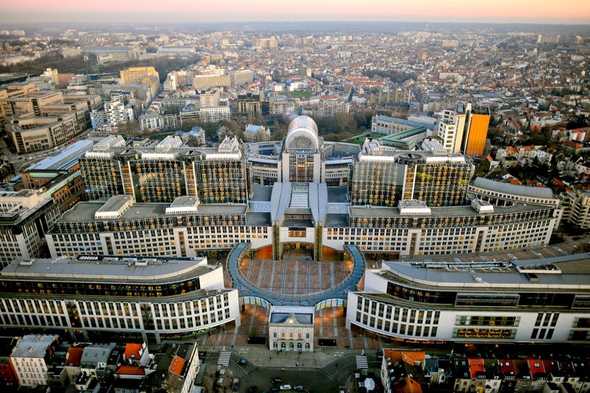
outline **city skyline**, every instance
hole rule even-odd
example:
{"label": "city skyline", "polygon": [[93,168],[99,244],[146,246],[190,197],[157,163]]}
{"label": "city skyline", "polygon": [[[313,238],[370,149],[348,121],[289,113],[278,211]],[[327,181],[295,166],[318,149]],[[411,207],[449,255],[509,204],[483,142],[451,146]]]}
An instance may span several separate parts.
{"label": "city skyline", "polygon": [[132,2],[118,2],[113,0],[81,2],[69,0],[26,0],[3,5],[1,23],[37,22],[50,20],[54,22],[152,22],[156,21],[165,23],[180,22],[291,21],[401,21],[426,22],[529,23],[584,24],[590,23],[590,3],[578,0],[572,0],[544,2],[542,8],[533,0],[501,0],[493,2],[482,2],[475,5],[466,0],[454,0],[442,2],[431,0],[418,0],[410,4],[397,1],[372,0],[368,3],[355,0],[327,0],[318,4],[308,0],[298,2],[278,3],[268,0],[257,0],[253,2],[243,2],[236,0],[222,0],[217,2],[215,7],[206,7],[200,2],[192,2],[184,0],[173,0],[163,3],[150,0],[142,2],[141,11],[137,10],[137,4]]}
{"label": "city skyline", "polygon": [[299,0],[142,1],[2,0],[0,18],[0,328],[0,393],[29,391],[191,393],[334,393],[381,392],[590,393],[590,0],[411,0]]}

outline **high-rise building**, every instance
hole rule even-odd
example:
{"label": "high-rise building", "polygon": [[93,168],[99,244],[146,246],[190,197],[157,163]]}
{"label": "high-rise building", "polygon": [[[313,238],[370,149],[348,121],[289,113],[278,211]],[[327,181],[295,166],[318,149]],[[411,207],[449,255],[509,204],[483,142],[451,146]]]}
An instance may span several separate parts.
{"label": "high-rise building", "polygon": [[446,150],[451,153],[460,153],[461,149],[466,119],[466,114],[461,114],[451,110],[444,110],[437,124],[437,134]]}
{"label": "high-rise building", "polygon": [[284,141],[248,143],[244,148],[235,137],[227,137],[218,147],[196,147],[184,145],[178,137],[170,137],[161,142],[132,142],[128,144],[120,137],[112,137],[96,145],[80,162],[89,198],[102,200],[79,203],[63,215],[46,237],[53,256],[89,253],[127,255],[193,255],[204,249],[229,249],[242,242],[250,242],[252,249],[270,246],[276,259],[294,243],[299,247],[313,249],[314,257],[321,258],[324,247],[341,251],[351,244],[364,252],[406,255],[430,255],[493,251],[546,245],[562,217],[559,206],[520,189],[505,189],[501,198],[512,198],[512,203],[488,203],[496,191],[475,189],[472,196],[466,192],[474,166],[465,156],[438,151],[399,151],[368,140],[361,149],[355,144],[323,141],[313,120],[305,115],[293,119]]}
{"label": "high-rise building", "polygon": [[247,199],[247,172],[240,145],[236,138],[227,138],[216,148],[186,146],[179,137],[170,136],[158,143],[139,147],[127,146],[122,137],[110,137],[97,144],[92,151],[87,152],[81,162],[81,172],[86,184],[86,191],[90,199],[102,199],[121,194],[129,195],[141,202],[172,202],[175,198],[183,196],[197,197],[204,203],[245,203]]}
{"label": "high-rise building", "polygon": [[578,190],[570,190],[563,195],[564,219],[567,222],[581,229],[590,229],[590,191]]}
{"label": "high-rise building", "polygon": [[83,179],[80,173],[79,159],[84,155],[84,153],[92,148],[93,144],[92,140],[84,139],[70,145],[61,151],[42,160],[32,165],[21,171],[22,182],[26,189],[38,190],[50,197],[62,213],[70,208],[81,199],[84,193],[84,186]]}
{"label": "high-rise building", "polygon": [[237,109],[238,113],[243,114],[254,116],[255,115],[260,115],[262,112],[262,101],[260,95],[256,94],[249,93],[244,95],[239,95],[237,101]]}
{"label": "high-rise building", "polygon": [[229,75],[225,75],[223,70],[218,69],[214,69],[198,75],[194,75],[192,83],[193,83],[193,87],[197,90],[206,90],[211,88],[220,87],[229,87],[231,84],[231,79]]}
{"label": "high-rise building", "polygon": [[490,115],[486,114],[470,113],[466,127],[462,150],[465,155],[472,157],[480,157],[484,154],[487,138],[488,129],[490,120]]}
{"label": "high-rise building", "polygon": [[255,45],[257,49],[262,49],[260,50],[269,49],[274,49],[278,48],[278,40],[275,36],[271,36],[271,37],[257,39]]}
{"label": "high-rise building", "polygon": [[466,104],[464,108],[459,111],[447,110],[443,111],[437,125],[437,135],[442,141],[444,148],[451,153],[462,153],[471,157],[479,157],[483,155],[486,145],[488,128],[490,120],[489,114],[474,113],[471,104]]}
{"label": "high-rise building", "polygon": [[422,127],[425,128],[432,128],[432,124],[426,121],[422,121],[414,119],[405,119],[381,115],[376,115],[372,117],[371,130],[372,132],[386,134],[396,134]]}
{"label": "high-rise building", "polygon": [[232,84],[234,86],[240,86],[245,84],[252,83],[254,79],[254,72],[250,70],[236,70],[231,74]]}
{"label": "high-rise building", "polygon": [[85,192],[88,198],[92,200],[99,199],[106,199],[114,195],[124,194],[121,172],[121,165],[119,161],[115,159],[116,155],[122,152],[127,144],[121,136],[110,136],[105,138],[96,144],[91,151],[86,152],[80,160],[80,166],[81,174],[84,180],[85,188]]}
{"label": "high-rise building", "polygon": [[50,197],[41,193],[29,190],[23,190],[15,192],[7,191],[0,192],[0,264],[4,264],[17,259],[26,259],[38,257],[43,244],[45,234],[58,217],[60,211],[54,204]]}
{"label": "high-rise building", "polygon": [[160,86],[160,79],[157,70],[151,66],[147,66],[145,67],[131,67],[120,71],[120,75],[121,85],[125,86],[140,85],[144,86],[148,91],[146,102],[149,101],[156,96]]}
{"label": "high-rise building", "polygon": [[41,116],[43,111],[43,107],[53,104],[58,104],[63,103],[63,94],[58,91],[43,91],[41,92],[32,92],[21,95],[17,95],[9,99],[9,103],[11,111],[10,114],[14,116],[33,113],[37,116]]}
{"label": "high-rise building", "polygon": [[376,141],[366,140],[363,147],[353,173],[351,195],[352,205],[397,206],[400,200],[422,200],[430,207],[461,205],[465,203],[468,184],[474,172],[474,165],[462,155],[449,155],[445,153],[426,151],[405,152],[382,146]]}
{"label": "high-rise building", "polygon": [[8,94],[6,90],[4,89],[0,89],[0,131],[1,133],[4,129],[4,124],[10,112],[10,108],[8,100]]}

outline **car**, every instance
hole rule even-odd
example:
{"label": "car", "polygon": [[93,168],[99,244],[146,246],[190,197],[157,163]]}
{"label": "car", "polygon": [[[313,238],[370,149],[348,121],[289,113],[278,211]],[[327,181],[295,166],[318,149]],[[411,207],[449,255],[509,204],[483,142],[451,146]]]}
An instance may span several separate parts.
{"label": "car", "polygon": [[304,391],[304,387],[301,385],[297,385],[293,387],[293,390],[298,391]]}
{"label": "car", "polygon": [[279,385],[283,383],[281,382],[283,382],[281,378],[273,378],[272,380],[272,384],[275,385]]}
{"label": "car", "polygon": [[242,357],[242,358],[239,359],[238,363],[241,365],[246,365],[248,363],[246,359]]}
{"label": "car", "polygon": [[234,378],[232,384],[232,389],[234,392],[238,392],[239,391],[240,383],[240,379],[238,378]]}
{"label": "car", "polygon": [[281,385],[280,388],[281,391],[288,391],[292,389],[291,386],[292,385],[286,384],[285,385]]}

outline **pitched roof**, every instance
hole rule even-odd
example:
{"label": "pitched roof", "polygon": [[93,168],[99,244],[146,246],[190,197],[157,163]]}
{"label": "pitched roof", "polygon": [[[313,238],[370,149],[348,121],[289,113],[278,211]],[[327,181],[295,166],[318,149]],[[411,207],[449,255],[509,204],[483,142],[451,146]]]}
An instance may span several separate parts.
{"label": "pitched roof", "polygon": [[185,361],[181,356],[175,355],[170,363],[168,371],[172,374],[177,376],[181,376],[184,367]]}
{"label": "pitched roof", "polygon": [[116,374],[123,375],[137,375],[141,376],[145,375],[145,371],[144,368],[140,367],[126,365],[122,365],[117,368],[116,373]]}
{"label": "pitched roof", "polygon": [[66,357],[66,366],[80,366],[81,362],[82,355],[85,348],[81,347],[72,346],[68,349]]}
{"label": "pitched roof", "polygon": [[141,357],[143,347],[142,344],[134,343],[129,343],[125,345],[124,355],[124,359],[130,359],[132,358],[138,361]]}

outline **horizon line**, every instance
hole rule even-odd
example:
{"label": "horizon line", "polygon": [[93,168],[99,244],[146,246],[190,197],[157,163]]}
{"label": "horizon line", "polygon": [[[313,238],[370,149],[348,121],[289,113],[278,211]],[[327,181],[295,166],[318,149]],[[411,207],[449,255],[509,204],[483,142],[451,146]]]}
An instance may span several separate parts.
{"label": "horizon line", "polygon": [[0,20],[0,26],[5,25],[33,24],[42,25],[84,24],[89,25],[105,24],[116,25],[144,24],[165,25],[200,24],[204,25],[217,24],[274,23],[296,24],[299,23],[397,23],[420,24],[442,24],[446,25],[455,24],[501,25],[512,25],[516,24],[531,25],[577,26],[586,26],[590,27],[590,21],[558,21],[502,20],[493,21],[471,20],[425,20],[403,19],[311,19],[290,20],[272,19],[217,20],[205,21],[201,20],[189,21],[159,21],[155,20],[133,21],[82,20],[76,21],[48,21],[26,20],[16,21],[13,19],[10,21],[4,21]]}

